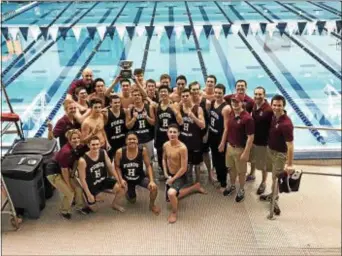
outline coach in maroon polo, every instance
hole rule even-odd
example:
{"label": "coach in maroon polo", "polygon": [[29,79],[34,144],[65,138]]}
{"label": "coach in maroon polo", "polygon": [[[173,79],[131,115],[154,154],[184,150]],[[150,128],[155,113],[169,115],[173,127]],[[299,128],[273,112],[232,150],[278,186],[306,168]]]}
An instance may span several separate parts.
{"label": "coach in maroon polo", "polygon": [[[236,93],[237,94],[241,95],[243,98],[244,107],[247,112],[251,113],[254,105],[254,100],[246,94],[247,86],[247,82],[244,80],[238,80],[235,85]],[[231,95],[226,95],[224,98],[228,104],[231,104],[231,98],[236,94],[229,94]]]}
{"label": "coach in maroon polo", "polygon": [[89,68],[85,68],[82,73],[82,79],[76,80],[73,81],[70,86],[68,91],[66,99],[72,99],[76,101],[77,99],[75,92],[76,88],[80,87],[84,87],[87,91],[88,95],[89,95],[94,92],[93,75],[93,73],[91,69]]}
{"label": "coach in maroon polo", "polygon": [[[280,95],[275,95],[271,101],[271,105],[274,115],[272,119],[269,135],[267,153],[267,164],[272,171],[272,193],[273,191],[278,195],[278,191],[275,191],[276,177],[281,171],[285,171],[289,173],[293,172],[294,147],[293,142],[294,138],[293,134],[294,128],[291,119],[287,115],[285,109],[286,101],[284,97]],[[265,201],[270,201],[272,194],[260,196],[260,200]],[[280,215],[280,208],[277,202],[274,210],[276,215]]]}
{"label": "coach in maroon polo", "polygon": [[266,186],[267,172],[272,170],[267,170],[266,166],[267,146],[271,122],[272,121],[273,113],[272,109],[270,105],[265,98],[266,96],[266,92],[264,88],[259,86],[255,88],[254,93],[254,98],[255,104],[251,114],[254,120],[255,126],[254,142],[252,147],[250,159],[251,165],[251,172],[247,177],[247,181],[255,180],[255,169],[262,170],[262,181],[257,191],[257,194],[260,195],[264,193]]}
{"label": "coach in maroon polo", "polygon": [[230,114],[228,125],[228,147],[226,155],[226,163],[228,168],[230,168],[230,185],[224,192],[224,196],[231,195],[236,189],[235,184],[237,175],[239,178],[240,187],[235,199],[236,202],[240,202],[243,200],[245,195],[244,186],[246,178],[247,166],[247,162],[250,156],[250,151],[252,147],[254,138],[254,121],[248,112],[243,109],[243,96],[240,94],[235,94],[231,99],[232,112]]}

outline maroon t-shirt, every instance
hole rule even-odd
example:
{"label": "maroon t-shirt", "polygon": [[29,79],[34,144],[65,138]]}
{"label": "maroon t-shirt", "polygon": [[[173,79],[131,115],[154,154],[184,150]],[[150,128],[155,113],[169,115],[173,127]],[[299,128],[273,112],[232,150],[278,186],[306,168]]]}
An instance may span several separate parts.
{"label": "maroon t-shirt", "polygon": [[272,119],[271,125],[268,142],[268,147],[273,150],[284,153],[288,152],[287,151],[287,147],[286,142],[292,142],[294,138],[293,133],[294,128],[291,119],[287,116],[286,112],[285,114],[279,117],[279,119],[277,119],[274,115]]}
{"label": "maroon t-shirt", "polygon": [[78,80],[74,80],[71,84],[68,91],[68,94],[72,95],[74,100],[76,101],[77,99],[75,93],[76,88],[80,87],[84,87],[89,95],[94,92],[94,86],[92,84],[88,85],[82,80],[84,79],[80,79]]}
{"label": "maroon t-shirt", "polygon": [[67,137],[66,139],[65,134],[68,130],[75,129],[80,129],[81,127],[81,126],[75,119],[73,123],[72,123],[67,116],[68,115],[64,115],[61,119],[58,120],[53,130],[53,134],[55,138],[59,138],[60,147],[63,147],[67,142]]}
{"label": "maroon t-shirt", "polygon": [[247,111],[242,111],[239,116],[235,117],[235,115],[233,111],[232,110],[228,123],[228,142],[231,146],[235,147],[244,148],[246,144],[248,135],[253,135],[255,130],[254,125],[254,121],[253,119]]}
{"label": "maroon t-shirt", "polygon": [[255,128],[254,140],[254,144],[258,146],[267,146],[267,145],[271,123],[272,122],[273,112],[271,107],[267,101],[266,101],[259,107],[261,108],[257,109],[257,105],[255,104],[251,113],[254,120]]}
{"label": "maroon t-shirt", "polygon": [[54,160],[59,164],[60,168],[72,168],[73,166],[73,164],[77,159],[72,152],[72,145],[71,147],[70,143],[67,143],[58,151],[54,157]]}
{"label": "maroon t-shirt", "polygon": [[[253,99],[247,95],[245,93],[244,98],[244,109],[249,113],[251,113],[255,103]],[[229,105],[231,105],[231,100],[232,96],[236,95],[234,94],[229,94],[231,95],[226,95],[224,98]]]}

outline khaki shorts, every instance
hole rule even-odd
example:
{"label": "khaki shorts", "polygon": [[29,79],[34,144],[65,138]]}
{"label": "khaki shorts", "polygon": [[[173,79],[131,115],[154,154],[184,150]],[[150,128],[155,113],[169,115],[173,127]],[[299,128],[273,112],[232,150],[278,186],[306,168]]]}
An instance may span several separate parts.
{"label": "khaki shorts", "polygon": [[267,147],[267,170],[271,170],[272,172],[272,178],[275,179],[278,174],[282,171],[284,170],[287,158],[287,154],[273,150],[272,150]]}
{"label": "khaki shorts", "polygon": [[229,169],[230,167],[230,171],[237,174],[242,174],[247,172],[247,162],[245,162],[240,160],[240,157],[244,150],[244,148],[235,148],[229,145],[226,153],[226,165]]}
{"label": "khaki shorts", "polygon": [[[267,147],[265,146],[261,146],[255,145],[253,144],[250,154],[250,162],[255,164],[256,169],[261,170],[265,170],[266,166],[267,154]],[[271,171],[270,168],[269,171]]]}

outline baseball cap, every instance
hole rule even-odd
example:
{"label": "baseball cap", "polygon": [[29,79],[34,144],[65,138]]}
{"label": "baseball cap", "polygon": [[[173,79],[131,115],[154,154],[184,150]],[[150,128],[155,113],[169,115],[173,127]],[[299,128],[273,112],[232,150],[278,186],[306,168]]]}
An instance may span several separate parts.
{"label": "baseball cap", "polygon": [[231,98],[231,101],[243,102],[244,100],[244,99],[243,95],[238,94],[234,94]]}

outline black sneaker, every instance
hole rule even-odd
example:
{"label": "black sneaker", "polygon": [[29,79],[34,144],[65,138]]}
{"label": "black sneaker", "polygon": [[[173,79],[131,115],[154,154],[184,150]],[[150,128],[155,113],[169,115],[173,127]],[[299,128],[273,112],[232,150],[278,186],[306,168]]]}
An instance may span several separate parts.
{"label": "black sneaker", "polygon": [[277,216],[279,216],[281,212],[281,211],[277,202],[275,202],[274,209],[274,214]]}
{"label": "black sneaker", "polygon": [[71,214],[69,213],[61,213],[61,216],[65,219],[70,220],[71,218]]}
{"label": "black sneaker", "polygon": [[244,200],[245,194],[245,193],[244,189],[239,189],[239,190],[236,196],[235,200],[236,202],[240,202]]}
{"label": "black sneaker", "polygon": [[[260,201],[266,201],[271,202],[272,196],[272,194],[267,194],[269,195],[262,195],[259,197]],[[279,198],[279,196],[276,196],[276,200],[280,199]]]}
{"label": "black sneaker", "polygon": [[93,212],[89,207],[85,207],[81,209],[77,209],[77,210],[80,214],[87,215]]}
{"label": "black sneaker", "polygon": [[265,183],[261,183],[257,191],[257,195],[260,195],[264,193],[266,188],[266,184]]}
{"label": "black sneaker", "polygon": [[224,196],[228,196],[232,194],[236,191],[236,187],[234,186],[229,186],[223,193]]}

